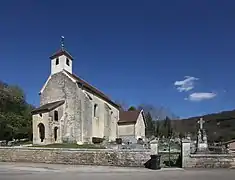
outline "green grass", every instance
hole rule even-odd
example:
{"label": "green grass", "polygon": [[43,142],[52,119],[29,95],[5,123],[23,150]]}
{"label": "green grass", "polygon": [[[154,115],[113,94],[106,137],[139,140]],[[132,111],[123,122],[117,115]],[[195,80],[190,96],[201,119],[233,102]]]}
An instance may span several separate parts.
{"label": "green grass", "polygon": [[83,149],[105,149],[105,147],[100,145],[88,144],[79,145],[77,144],[50,144],[48,145],[34,145],[31,147],[38,147],[53,148],[76,148],[80,149],[78,148]]}

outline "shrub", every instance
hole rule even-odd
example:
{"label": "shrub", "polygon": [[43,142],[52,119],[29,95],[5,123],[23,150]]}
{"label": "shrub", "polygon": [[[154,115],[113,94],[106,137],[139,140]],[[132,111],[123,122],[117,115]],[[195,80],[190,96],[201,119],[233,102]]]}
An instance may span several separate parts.
{"label": "shrub", "polygon": [[92,142],[95,144],[99,144],[103,142],[105,140],[103,138],[93,137],[92,138]]}

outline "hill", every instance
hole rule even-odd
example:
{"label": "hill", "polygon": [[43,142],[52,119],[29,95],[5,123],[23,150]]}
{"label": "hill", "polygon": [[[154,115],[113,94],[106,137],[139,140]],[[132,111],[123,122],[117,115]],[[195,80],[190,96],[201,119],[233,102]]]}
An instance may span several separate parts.
{"label": "hill", "polygon": [[184,134],[190,132],[194,137],[195,139],[197,131],[198,125],[197,121],[202,117],[203,118],[205,122],[204,126],[207,132],[209,141],[226,141],[235,138],[235,110],[230,110],[232,111],[225,111],[217,113],[209,114],[201,116],[193,117],[185,119],[177,120],[172,121],[173,129],[177,132]]}

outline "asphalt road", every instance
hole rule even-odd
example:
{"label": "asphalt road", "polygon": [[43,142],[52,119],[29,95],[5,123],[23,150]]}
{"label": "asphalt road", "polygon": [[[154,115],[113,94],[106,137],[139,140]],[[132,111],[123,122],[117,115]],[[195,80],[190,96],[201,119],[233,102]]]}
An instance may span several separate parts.
{"label": "asphalt road", "polygon": [[73,180],[77,179],[82,180],[130,180],[152,180],[156,179],[161,180],[221,180],[235,180],[235,170],[223,169],[194,169],[190,170],[174,169],[163,169],[155,171],[146,169],[138,168],[126,168],[106,167],[84,166],[57,165],[42,164],[9,163],[0,163],[0,180],[43,180],[47,179],[64,180]]}

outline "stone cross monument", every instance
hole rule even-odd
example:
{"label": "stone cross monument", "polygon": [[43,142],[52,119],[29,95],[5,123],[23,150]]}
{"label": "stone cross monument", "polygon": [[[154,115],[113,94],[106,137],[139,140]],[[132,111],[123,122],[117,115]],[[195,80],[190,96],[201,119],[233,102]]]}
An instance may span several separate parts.
{"label": "stone cross monument", "polygon": [[197,122],[199,125],[197,140],[196,149],[196,153],[207,153],[209,152],[208,148],[207,137],[205,129],[203,128],[203,124],[206,122],[202,119],[204,118],[199,118],[201,119]]}
{"label": "stone cross monument", "polygon": [[200,130],[204,129],[203,128],[203,124],[206,122],[202,119],[204,118],[200,118],[200,120],[196,123],[200,124]]}

